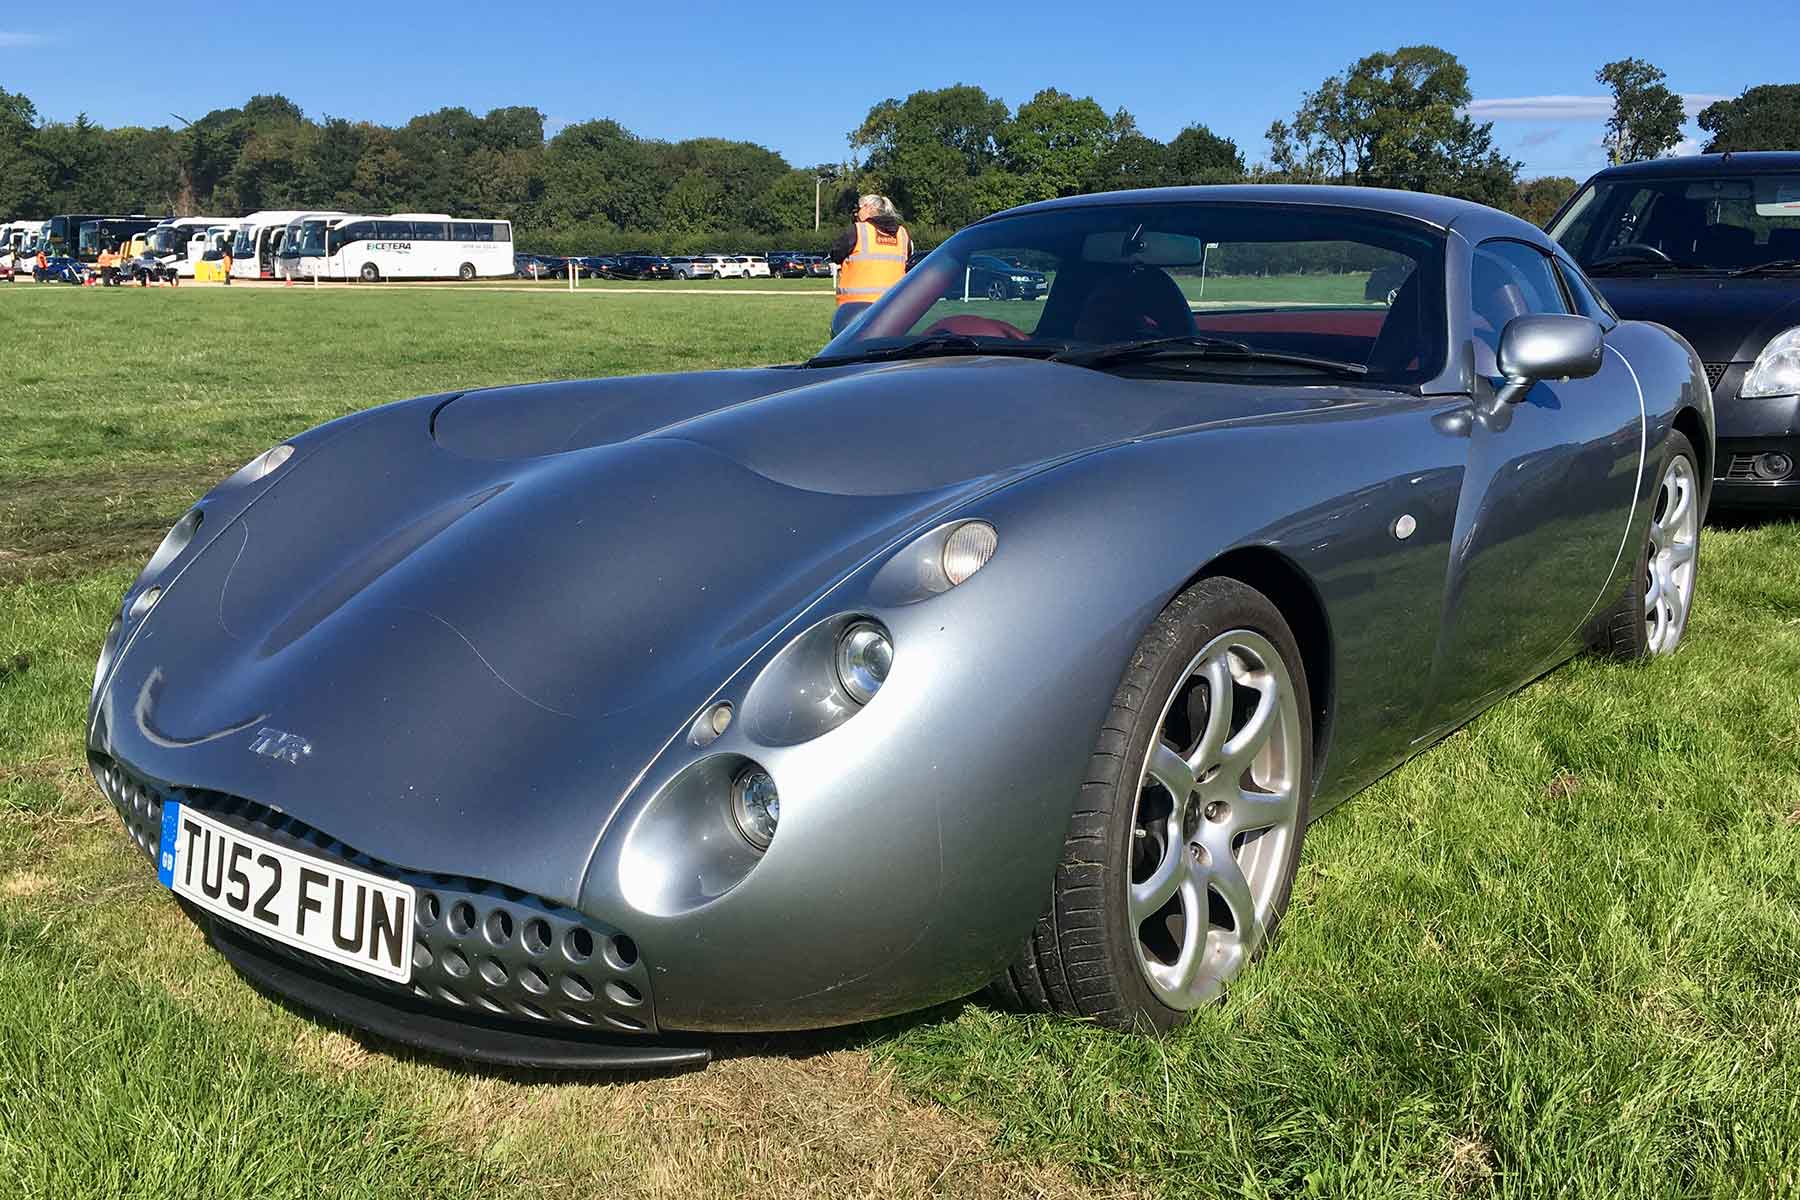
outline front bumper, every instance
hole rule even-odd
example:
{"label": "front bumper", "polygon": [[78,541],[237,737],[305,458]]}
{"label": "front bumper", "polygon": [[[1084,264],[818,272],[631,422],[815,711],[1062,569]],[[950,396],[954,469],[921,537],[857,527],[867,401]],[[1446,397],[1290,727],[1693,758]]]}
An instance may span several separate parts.
{"label": "front bumper", "polygon": [[178,901],[211,942],[252,985],[320,1015],[418,1050],[497,1065],[575,1069],[664,1069],[705,1065],[710,1053],[703,1045],[671,1043],[657,1036],[649,968],[630,936],[524,892],[487,882],[397,869],[350,848],[292,818],[239,798],[162,786],[104,755],[91,754],[90,766],[98,785],[120,814],[130,838],[152,863],[158,851],[164,798],[174,798],[262,838],[315,857],[368,870],[420,889],[413,933],[413,982],[402,985],[345,969]]}
{"label": "front bumper", "polygon": [[1779,453],[1800,464],[1800,396],[1744,398],[1737,395],[1751,363],[1733,363],[1709,368],[1709,376],[1715,376],[1714,403],[1717,427],[1717,459],[1714,471],[1713,504],[1728,507],[1800,507],[1800,465],[1783,479],[1759,478],[1754,466],[1759,455]]}

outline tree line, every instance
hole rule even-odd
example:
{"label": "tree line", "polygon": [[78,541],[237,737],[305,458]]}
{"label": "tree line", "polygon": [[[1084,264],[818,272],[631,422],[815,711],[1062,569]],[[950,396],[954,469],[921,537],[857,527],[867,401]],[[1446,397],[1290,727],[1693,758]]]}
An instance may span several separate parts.
{"label": "tree line", "polygon": [[[1495,148],[1491,124],[1470,118],[1468,72],[1452,53],[1433,46],[1409,46],[1365,56],[1303,93],[1295,112],[1268,127],[1269,160],[1250,165],[1237,145],[1196,120],[1166,142],[1144,134],[1131,113],[1048,87],[1016,107],[970,84],[924,90],[876,104],[849,134],[850,161],[798,167],[760,144],[717,138],[650,140],[607,118],[568,125],[546,139],[544,117],[536,108],[441,109],[394,127],[329,115],[315,120],[283,95],[268,95],[169,126],[104,128],[79,115],[73,122],[44,122],[28,97],[0,88],[0,217],[61,212],[234,213],[283,208],[377,212],[436,211],[510,219],[522,247],[568,252],[766,246],[819,250],[837,233],[863,190],[890,194],[924,245],[989,212],[1029,201],[1113,188],[1230,182],[1339,182],[1437,192],[1482,201],[1542,224],[1577,185],[1568,177],[1521,179],[1520,164]],[[1615,97],[1607,144],[1614,161],[1664,154],[1681,139],[1682,105],[1654,65],[1627,58],[1598,70]],[[1800,147],[1800,85],[1763,85],[1707,107],[1698,118],[1711,150]],[[813,230],[815,201],[823,227]]]}

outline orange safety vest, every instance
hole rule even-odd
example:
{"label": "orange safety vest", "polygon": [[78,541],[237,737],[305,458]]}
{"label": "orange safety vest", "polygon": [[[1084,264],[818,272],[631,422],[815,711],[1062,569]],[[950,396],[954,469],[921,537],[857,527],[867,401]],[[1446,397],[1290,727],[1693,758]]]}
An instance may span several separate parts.
{"label": "orange safety vest", "polygon": [[841,265],[836,279],[836,304],[867,303],[877,300],[904,276],[910,249],[910,235],[903,225],[892,234],[885,234],[871,222],[859,221],[855,223],[856,241],[854,249]]}

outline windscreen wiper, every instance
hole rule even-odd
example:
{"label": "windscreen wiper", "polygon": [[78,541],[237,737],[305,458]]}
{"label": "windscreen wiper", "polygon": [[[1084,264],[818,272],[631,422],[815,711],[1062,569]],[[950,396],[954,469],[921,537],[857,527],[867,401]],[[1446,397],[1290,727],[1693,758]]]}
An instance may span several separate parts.
{"label": "windscreen wiper", "polygon": [[1777,259],[1730,271],[1727,276],[1732,278],[1753,276],[1761,274],[1782,274],[1800,271],[1800,259],[1792,258]]}
{"label": "windscreen wiper", "polygon": [[1091,368],[1161,358],[1193,358],[1225,362],[1234,361],[1288,365],[1352,377],[1364,377],[1368,371],[1366,365],[1307,355],[1257,349],[1243,343],[1211,337],[1188,335],[1117,343],[1084,349],[1062,351],[1051,356],[1050,361]]}
{"label": "windscreen wiper", "polygon": [[808,366],[831,366],[857,362],[882,361],[947,354],[973,354],[1018,355],[1033,357],[1052,357],[1067,348],[1061,344],[1031,343],[1012,340],[983,340],[970,335],[945,333],[928,336],[896,346],[872,349],[854,353],[826,356],[815,356],[802,364]]}

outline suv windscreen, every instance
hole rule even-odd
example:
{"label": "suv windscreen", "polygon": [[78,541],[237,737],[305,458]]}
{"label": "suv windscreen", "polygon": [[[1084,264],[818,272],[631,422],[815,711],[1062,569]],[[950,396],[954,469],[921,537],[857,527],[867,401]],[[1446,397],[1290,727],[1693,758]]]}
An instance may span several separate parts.
{"label": "suv windscreen", "polygon": [[1800,259],[1800,175],[1723,176],[1601,180],[1583,191],[1550,230],[1553,237],[1590,273],[1741,270],[1776,261]]}

